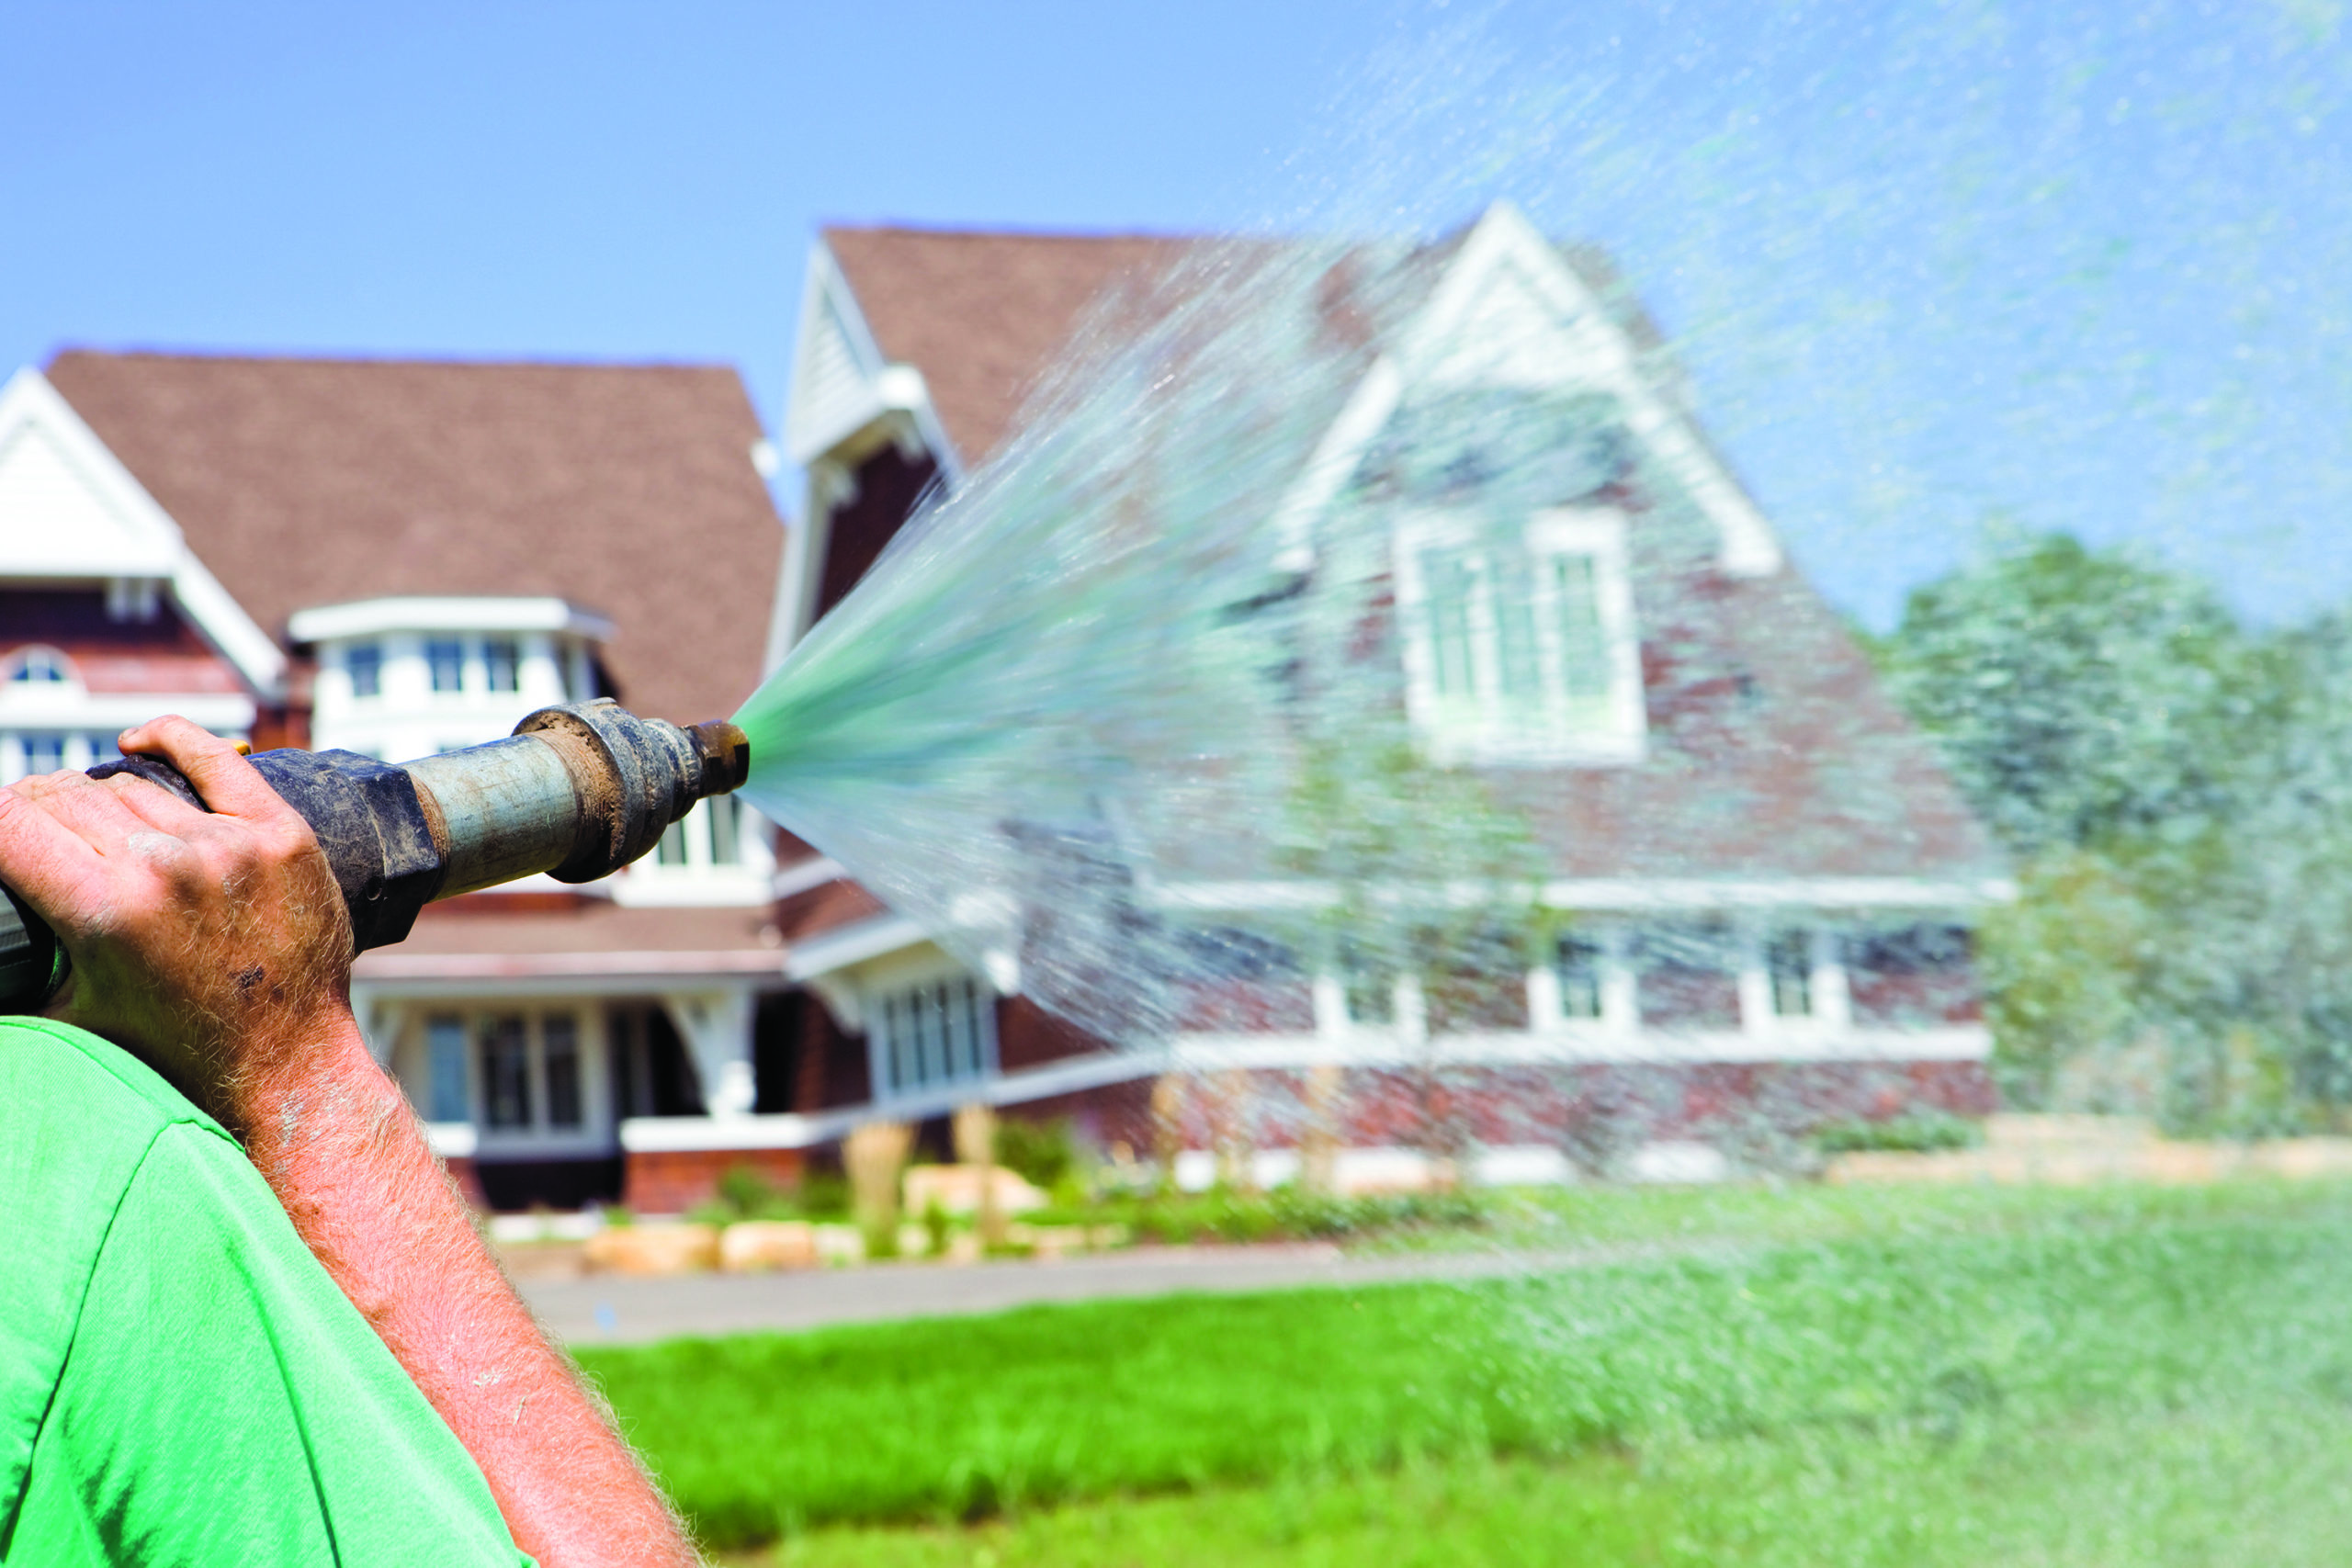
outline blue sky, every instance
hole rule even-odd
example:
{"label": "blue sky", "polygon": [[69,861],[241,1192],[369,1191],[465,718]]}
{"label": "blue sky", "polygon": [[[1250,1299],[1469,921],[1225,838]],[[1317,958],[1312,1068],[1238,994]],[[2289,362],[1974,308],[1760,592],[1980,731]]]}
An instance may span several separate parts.
{"label": "blue sky", "polygon": [[14,142],[0,175],[0,362],[40,362],[60,345],[728,361],[742,367],[764,418],[779,414],[801,258],[819,222],[865,220],[1172,231],[1288,222],[1443,228],[1499,194],[1615,250],[1683,345],[1704,414],[1831,597],[1883,625],[1906,585],[1961,558],[1993,518],[2134,543],[2213,576],[2242,607],[2278,619],[2352,597],[2352,200],[2345,108],[2352,72],[2331,0],[2124,6],[1586,1],[1573,6],[1348,4],[724,6],[128,6],[15,0],[0,73]]}

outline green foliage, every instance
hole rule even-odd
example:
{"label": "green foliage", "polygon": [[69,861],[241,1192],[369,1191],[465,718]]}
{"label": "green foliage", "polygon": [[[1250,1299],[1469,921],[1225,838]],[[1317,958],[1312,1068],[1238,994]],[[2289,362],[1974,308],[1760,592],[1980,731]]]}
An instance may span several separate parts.
{"label": "green foliage", "polygon": [[1060,1117],[1041,1121],[1008,1116],[996,1124],[996,1161],[1048,1194],[1065,1190],[1080,1170],[1080,1153],[1069,1118]]}
{"label": "green foliage", "polygon": [[1916,1110],[1892,1118],[1854,1120],[1833,1124],[1814,1134],[1814,1144],[1825,1154],[1869,1151],[1923,1153],[1966,1148],[1983,1142],[1983,1127],[1973,1120],[1930,1110]]}
{"label": "green foliage", "polygon": [[1181,1296],[1025,1309],[1003,1314],[580,1353],[695,1528],[713,1545],[741,1545],[830,1520],[956,1519],[1091,1496],[1196,1489],[1308,1472],[1387,1467],[1418,1456],[1571,1455],[1630,1445],[1761,1443],[1783,1462],[1828,1444],[1855,1453],[1961,1453],[2006,1431],[2062,1435],[2104,1422],[2124,1429],[2186,1411],[2338,1410],[2352,1364],[2352,1192],[2253,1185],[2203,1193],[2037,1195],[2020,1229],[1888,1235],[1744,1251],[1710,1249],[1530,1278],[1227,1297]]}
{"label": "green foliage", "polygon": [[1310,1193],[1293,1186],[1263,1193],[1243,1193],[1222,1188],[1200,1194],[1161,1193],[1038,1212],[1033,1218],[1041,1223],[1125,1225],[1136,1241],[1167,1245],[1203,1243],[1238,1244],[1279,1241],[1363,1239],[1403,1231],[1476,1228],[1485,1223],[1494,1204],[1491,1196],[1474,1190],[1344,1197]]}
{"label": "green foliage", "polygon": [[1961,787],[1985,823],[2019,853],[2091,844],[2119,833],[2170,827],[2215,810],[2227,799],[2224,744],[2243,698],[2246,646],[2233,621],[2202,585],[2117,551],[2093,552],[2064,535],[2035,537],[1911,594],[1901,626],[1883,650],[1883,671],[1896,698],[1940,745]]}
{"label": "green foliage", "polygon": [[1877,650],[1891,689],[1939,746],[1972,805],[2018,856],[2018,901],[1985,913],[1979,949],[2004,1090],[2013,1104],[2155,1114],[2182,1131],[2242,1135],[2344,1126],[2352,1110],[2352,626],[2335,616],[2282,635],[2255,636],[2239,629],[2203,586],[2131,558],[2056,536],[2025,540],[1914,594],[1900,629]]}
{"label": "green foliage", "polygon": [[798,1195],[799,1206],[804,1216],[813,1221],[842,1222],[849,1219],[852,1212],[851,1188],[845,1178],[835,1172],[814,1170],[803,1175]]}

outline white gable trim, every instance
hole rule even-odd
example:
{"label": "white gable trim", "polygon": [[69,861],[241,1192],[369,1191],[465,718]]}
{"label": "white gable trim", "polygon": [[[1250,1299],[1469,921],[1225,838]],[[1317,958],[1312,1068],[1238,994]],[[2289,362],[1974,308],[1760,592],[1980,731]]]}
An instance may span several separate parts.
{"label": "white gable trim", "polygon": [[829,546],[831,513],[854,500],[856,465],[886,443],[896,442],[911,460],[918,447],[929,451],[950,483],[962,478],[965,465],[939,418],[919,367],[887,362],[831,247],[820,238],[811,246],[802,292],[784,430],[786,454],[806,471],[800,525],[790,530],[782,558],[765,662],[772,671],[813,623],[819,563]]}
{"label": "white gable trim", "polygon": [[1718,531],[1722,569],[1736,576],[1767,576],[1781,567],[1782,550],[1771,526],[1697,434],[1688,418],[1663,400],[1641,371],[1637,345],[1549,241],[1509,201],[1498,201],[1483,215],[1392,355],[1384,355],[1357,390],[1295,491],[1297,510],[1287,498],[1281,513],[1287,529],[1304,532],[1317,507],[1335,491],[1407,388],[1449,377],[1470,346],[1463,336],[1480,303],[1509,278],[1528,288],[1577,345],[1574,362],[1546,368],[1546,381],[1605,391],[1620,400],[1631,430],[1686,488]]}
{"label": "white gable trim", "polygon": [[887,362],[848,282],[828,245],[820,239],[811,248],[797,328],[795,354],[785,426],[786,452],[795,462],[808,467],[852,444],[873,425],[895,414],[912,423],[914,434],[952,476],[960,477],[965,464],[939,421],[919,367]]}
{"label": "white gable trim", "polygon": [[11,562],[0,545],[0,577],[107,580],[150,578],[169,581],[175,598],[199,634],[229,660],[255,692],[274,697],[282,688],[288,660],[276,643],[243,610],[189,549],[178,525],[38,370],[27,366],[0,388],[0,454],[36,429],[55,446],[76,480],[123,528],[115,551],[80,559],[61,554],[34,561]]}

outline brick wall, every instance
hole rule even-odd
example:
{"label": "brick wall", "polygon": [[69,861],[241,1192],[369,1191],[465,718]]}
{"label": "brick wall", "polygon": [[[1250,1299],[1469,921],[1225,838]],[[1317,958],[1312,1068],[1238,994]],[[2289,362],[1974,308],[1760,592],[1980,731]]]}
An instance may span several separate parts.
{"label": "brick wall", "polygon": [[798,1187],[806,1166],[806,1151],[796,1149],[629,1152],[626,1157],[623,1201],[633,1213],[651,1214],[682,1213],[715,1198],[719,1179],[731,1168],[742,1165],[755,1171],[775,1187]]}

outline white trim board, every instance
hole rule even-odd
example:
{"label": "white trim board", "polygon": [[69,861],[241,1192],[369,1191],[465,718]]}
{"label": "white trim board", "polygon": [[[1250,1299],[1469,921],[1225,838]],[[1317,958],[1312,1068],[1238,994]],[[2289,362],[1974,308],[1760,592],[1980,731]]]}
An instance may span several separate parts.
{"label": "white trim board", "polygon": [[[1464,884],[1440,887],[1386,884],[1377,889],[1384,901],[1398,906],[1464,907],[1484,902],[1535,902],[1562,910],[1595,912],[1775,908],[1864,912],[1874,909],[1967,909],[2016,898],[2015,881],[2003,877],[1945,879],[1860,876],[1765,878],[1587,878],[1549,880],[1533,892]],[[1142,889],[1144,902],[1157,908],[1214,910],[1315,910],[1339,902],[1340,888],[1325,880],[1257,880],[1162,882]]]}
{"label": "white trim board", "polygon": [[433,596],[393,596],[302,609],[288,617],[288,635],[293,642],[307,643],[401,631],[505,632],[566,632],[599,640],[609,639],[614,630],[611,620],[556,597],[436,595]]}
{"label": "white trim board", "polygon": [[1170,1066],[1185,1071],[1285,1070],[1322,1066],[1383,1068],[1560,1065],[1682,1065],[1802,1063],[1879,1063],[1985,1060],[1993,1050],[1990,1031],[1979,1024],[1928,1029],[1755,1033],[1736,1031],[1679,1032],[1653,1030],[1566,1029],[1436,1035],[1414,1040],[1396,1031],[1360,1028],[1340,1036],[1315,1033],[1178,1035]]}
{"label": "white trim board", "polygon": [[812,1113],[785,1113],[725,1119],[704,1117],[630,1118],[620,1122],[619,1134],[623,1150],[637,1153],[808,1147],[837,1139],[862,1123],[884,1120],[926,1120],[976,1101],[1002,1106],[1063,1095],[1158,1075],[1169,1066],[1165,1054],[1154,1052],[1093,1054],[882,1103],[870,1102]]}

